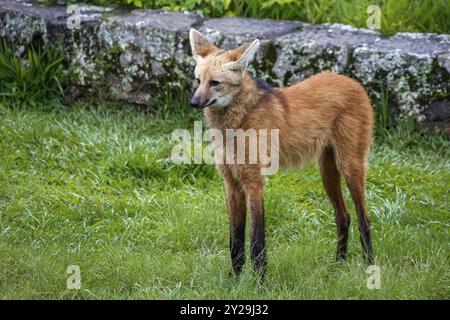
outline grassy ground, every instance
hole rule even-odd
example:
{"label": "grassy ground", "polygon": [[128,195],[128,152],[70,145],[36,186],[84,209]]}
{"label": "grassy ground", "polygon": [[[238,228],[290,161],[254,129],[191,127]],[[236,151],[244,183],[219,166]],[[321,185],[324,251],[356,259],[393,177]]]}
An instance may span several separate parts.
{"label": "grassy ground", "polygon": [[[358,298],[427,298],[450,299],[450,235],[450,143],[442,138],[424,139],[414,135],[402,139],[394,132],[375,144],[371,155],[367,194],[377,263],[381,268],[381,290],[368,290],[366,286],[366,267],[362,261],[356,223],[352,224],[348,263],[334,264],[335,227],[330,205],[322,189],[319,174],[313,166],[301,172],[285,172],[269,178],[266,194],[267,234],[269,266],[265,290],[257,290],[248,268],[240,280],[229,280],[228,225],[222,183],[214,169],[209,165],[176,166],[160,160],[170,156],[169,135],[174,128],[192,128],[192,121],[202,117],[182,105],[152,116],[130,109],[84,103],[70,107],[44,108],[29,110],[0,105],[0,298],[124,299],[179,298],[269,298],[273,299]],[[66,289],[67,265],[80,265],[83,289],[74,292]]]}

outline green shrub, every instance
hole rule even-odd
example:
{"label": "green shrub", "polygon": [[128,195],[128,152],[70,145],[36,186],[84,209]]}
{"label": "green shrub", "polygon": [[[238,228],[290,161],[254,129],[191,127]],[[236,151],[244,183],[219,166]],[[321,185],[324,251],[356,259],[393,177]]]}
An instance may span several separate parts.
{"label": "green shrub", "polygon": [[0,39],[1,43],[0,48],[0,99],[10,101],[16,104],[28,104],[33,105],[39,102],[57,99],[61,96],[64,79],[63,64],[64,58],[58,53],[49,49],[31,48],[21,57],[17,56],[13,47],[10,47],[5,39]]}

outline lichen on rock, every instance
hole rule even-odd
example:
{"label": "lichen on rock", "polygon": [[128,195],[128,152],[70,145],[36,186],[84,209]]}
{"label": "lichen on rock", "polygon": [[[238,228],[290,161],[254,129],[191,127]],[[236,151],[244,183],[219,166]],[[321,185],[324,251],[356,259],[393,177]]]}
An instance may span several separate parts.
{"label": "lichen on rock", "polygon": [[[100,7],[81,5],[80,28],[70,29],[67,24],[69,17],[65,6],[42,6],[31,0],[25,1],[3,0],[0,4],[0,35],[17,44],[17,55],[21,55],[30,44],[40,40],[45,45],[62,47],[67,59],[73,85],[81,86],[88,92],[102,85],[113,96],[134,103],[145,104],[162,96],[161,88],[168,86],[180,88],[187,83],[187,89],[192,88],[194,61],[191,56],[188,34],[190,28],[195,27],[221,48],[228,49],[259,38],[261,45],[255,60],[249,66],[250,72],[274,85],[288,85],[325,70],[329,70],[350,76],[361,82],[376,105],[383,95],[388,95],[389,109],[393,119],[413,118],[419,122],[436,120],[429,119],[429,105],[450,100],[450,35],[399,33],[388,38],[372,31],[339,24],[311,25],[299,22],[229,17],[217,19],[205,19],[199,12],[174,12],[162,10],[139,10],[114,12]],[[441,110],[449,104],[439,104]],[[433,116],[440,121],[450,121]]]}

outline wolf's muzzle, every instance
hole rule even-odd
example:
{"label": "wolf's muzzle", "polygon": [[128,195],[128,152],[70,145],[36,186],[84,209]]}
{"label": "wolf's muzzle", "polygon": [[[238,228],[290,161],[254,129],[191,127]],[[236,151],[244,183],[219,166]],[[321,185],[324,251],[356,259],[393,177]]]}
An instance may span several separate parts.
{"label": "wolf's muzzle", "polygon": [[191,99],[190,103],[193,108],[202,109],[209,106],[213,104],[218,100],[216,99],[214,99],[205,103],[201,103],[199,98],[198,98],[195,96],[194,95]]}
{"label": "wolf's muzzle", "polygon": [[201,107],[200,104],[200,99],[194,95],[191,99],[190,102],[191,106],[195,108],[199,108]]}

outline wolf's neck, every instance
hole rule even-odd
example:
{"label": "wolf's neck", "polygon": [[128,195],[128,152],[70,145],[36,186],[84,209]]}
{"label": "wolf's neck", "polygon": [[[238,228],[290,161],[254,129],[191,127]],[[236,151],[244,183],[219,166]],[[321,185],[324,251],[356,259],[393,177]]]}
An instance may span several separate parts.
{"label": "wolf's neck", "polygon": [[250,113],[260,104],[263,97],[268,91],[260,85],[246,73],[243,80],[240,92],[236,95],[230,105],[224,108],[207,107],[204,111],[205,117],[209,128],[215,128],[220,130],[240,128],[242,123],[249,113]]}

